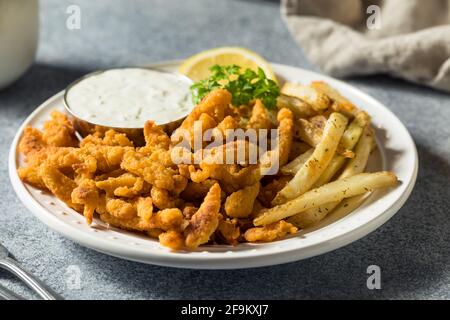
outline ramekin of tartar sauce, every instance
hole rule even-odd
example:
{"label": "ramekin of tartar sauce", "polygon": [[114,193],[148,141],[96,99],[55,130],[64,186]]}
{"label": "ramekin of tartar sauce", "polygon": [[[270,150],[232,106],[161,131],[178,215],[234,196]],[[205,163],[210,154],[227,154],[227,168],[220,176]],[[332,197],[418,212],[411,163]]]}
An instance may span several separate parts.
{"label": "ramekin of tartar sauce", "polygon": [[64,100],[66,109],[78,122],[80,128],[87,133],[86,128],[90,126],[99,126],[123,131],[142,130],[146,121],[151,120],[163,127],[172,126],[186,117],[194,109],[190,94],[190,88],[192,81],[183,75],[147,68],[118,68],[95,72],[87,75],[69,85],[65,91]]}

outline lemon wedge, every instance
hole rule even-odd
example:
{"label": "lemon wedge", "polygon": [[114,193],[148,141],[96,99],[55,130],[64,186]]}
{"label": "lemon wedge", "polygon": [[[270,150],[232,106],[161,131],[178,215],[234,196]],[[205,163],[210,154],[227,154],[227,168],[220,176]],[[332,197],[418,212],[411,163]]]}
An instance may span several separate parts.
{"label": "lemon wedge", "polygon": [[239,66],[243,69],[252,69],[256,72],[259,66],[265,73],[267,78],[276,81],[276,77],[269,62],[255,52],[244,48],[236,47],[220,47],[203,51],[186,59],[179,68],[179,72],[196,81],[202,80],[208,78],[210,74],[210,68],[214,65],[229,65],[234,64]]}

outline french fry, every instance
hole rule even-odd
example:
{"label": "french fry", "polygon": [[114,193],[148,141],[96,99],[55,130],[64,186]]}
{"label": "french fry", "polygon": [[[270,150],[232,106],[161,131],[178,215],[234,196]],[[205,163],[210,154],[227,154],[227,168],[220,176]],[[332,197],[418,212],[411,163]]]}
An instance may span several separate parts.
{"label": "french fry", "polygon": [[286,175],[294,175],[298,172],[299,168],[301,168],[311,156],[315,150],[312,148],[300,155],[290,162],[281,168],[281,172]]}
{"label": "french fry", "polygon": [[[360,119],[355,118],[350,124],[344,132],[338,147],[349,151],[353,150],[355,146],[359,140],[363,132],[364,128],[367,124],[365,123],[361,123]],[[319,187],[324,184],[329,182],[333,177],[342,167],[345,162],[346,157],[340,154],[336,154],[333,158],[330,163],[319,178],[314,185],[314,187]]]}
{"label": "french fry", "polygon": [[331,103],[331,99],[325,94],[321,92],[310,86],[303,85],[296,83],[288,83],[283,84],[285,85],[281,89],[281,93],[285,95],[297,98],[302,100],[309,104],[313,109],[320,112],[328,108]]}
{"label": "french fry", "polygon": [[[288,218],[286,221],[296,226],[301,229],[305,229],[311,227],[313,227],[323,220],[327,215],[331,213],[330,209],[321,211],[317,210],[319,208],[314,208]],[[345,216],[349,213],[356,209],[367,199],[371,192],[367,192],[350,198],[343,199],[332,211],[333,217],[341,218]],[[326,204],[319,207],[322,208],[328,204]]]}
{"label": "french fry", "polygon": [[329,118],[326,124],[322,140],[315,149],[313,153],[305,164],[300,169],[293,178],[276,196],[272,203],[274,206],[295,198],[309,190],[314,184],[326,168],[333,157],[337,148],[340,139],[344,131],[348,121],[346,117],[338,113],[332,113]]}
{"label": "french fry", "polygon": [[[338,179],[344,179],[363,172],[367,164],[372,145],[373,137],[370,127],[366,127],[356,147],[355,153],[355,157],[349,161],[344,170],[341,174]],[[312,225],[316,224],[339,205],[340,201],[334,201],[336,202],[327,203],[316,208],[310,209],[306,211],[289,218],[289,222],[301,228],[305,228]]]}
{"label": "french fry", "polygon": [[374,141],[373,133],[370,128],[371,127],[366,127],[366,128],[358,143],[356,147],[355,153],[355,157],[349,160],[348,164],[338,178],[339,179],[350,177],[353,175],[363,172],[367,164],[368,160]]}
{"label": "french fry", "polygon": [[281,94],[277,99],[277,105],[278,109],[287,108],[291,110],[295,115],[297,117],[303,118],[305,117],[309,117],[314,115],[317,114],[313,107],[304,101],[297,98]]}
{"label": "french fry", "polygon": [[379,188],[392,187],[397,184],[397,178],[392,172],[379,172],[375,173],[361,173],[348,178],[334,181],[320,187],[307,192],[295,199],[281,205],[276,206],[268,210],[253,220],[254,226],[266,225],[289,217],[312,208],[315,208],[324,204],[332,202],[340,201],[345,198],[356,196]]}

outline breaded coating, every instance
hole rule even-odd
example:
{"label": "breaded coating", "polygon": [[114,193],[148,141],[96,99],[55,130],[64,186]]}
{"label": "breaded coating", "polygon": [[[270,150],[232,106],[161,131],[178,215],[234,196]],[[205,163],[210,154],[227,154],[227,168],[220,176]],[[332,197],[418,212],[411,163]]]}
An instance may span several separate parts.
{"label": "breaded coating", "polygon": [[181,231],[185,229],[188,224],[187,220],[185,220],[183,215],[180,209],[176,208],[169,209],[165,209],[153,214],[149,220],[150,226],[154,228],[160,229],[165,231],[170,230],[174,230]]}
{"label": "breaded coating", "polygon": [[107,223],[112,226],[120,228],[125,230],[147,232],[153,230],[150,223],[142,218],[137,216],[130,219],[126,219],[115,217],[107,213],[103,213],[105,214],[100,214],[100,218],[103,222]]}
{"label": "breaded coating", "polygon": [[106,206],[106,211],[112,216],[119,219],[129,220],[135,218],[137,215],[137,211],[133,204],[121,199],[111,199],[107,201]]}
{"label": "breaded coating", "polygon": [[131,151],[134,149],[130,147],[110,146],[100,146],[92,144],[87,144],[80,149],[80,153],[84,156],[93,156],[96,160],[97,166],[99,171],[104,172],[110,172],[119,169],[122,162],[124,156],[127,151]]}
{"label": "breaded coating", "polygon": [[48,146],[65,147],[74,147],[78,146],[79,142],[75,134],[75,130],[72,123],[68,118],[67,115],[57,111],[53,111],[51,114],[51,120],[44,123],[44,128],[42,136],[43,139]]}
{"label": "breaded coating", "polygon": [[99,195],[98,190],[94,181],[90,179],[85,179],[71,192],[72,203],[84,205],[83,214],[89,226],[92,222],[94,213],[97,207],[99,200]]}
{"label": "breaded coating", "polygon": [[[182,123],[172,136],[172,141],[176,143],[182,137],[188,138],[189,144],[193,147],[194,128],[194,124],[197,120],[202,120],[202,124],[206,126],[214,127],[224,119],[225,115],[229,114],[229,106],[231,102],[231,95],[228,91],[221,89],[213,91],[205,97],[203,99],[191,112]],[[214,126],[212,123],[210,120],[214,120]],[[201,118],[205,114],[209,116],[209,117],[204,116]]]}
{"label": "breaded coating", "polygon": [[199,208],[191,204],[187,205],[186,204],[182,211],[183,215],[186,218],[184,219],[190,220],[194,214],[198,211]]}
{"label": "breaded coating", "polygon": [[25,127],[22,137],[19,143],[18,150],[22,153],[28,158],[29,155],[35,153],[44,149],[47,145],[43,138],[42,133],[40,130],[30,127]]}
{"label": "breaded coating", "polygon": [[151,189],[151,197],[154,205],[161,210],[164,209],[177,207],[177,205],[179,202],[177,197],[173,196],[170,195],[168,190],[160,188],[159,188],[155,186]]}
{"label": "breaded coating", "polygon": [[149,222],[153,214],[153,202],[151,197],[139,197],[136,202],[136,205],[137,215],[143,219]]}
{"label": "breaded coating", "polygon": [[113,196],[131,198],[135,197],[143,193],[151,191],[149,185],[144,182],[143,178],[141,178],[129,173],[125,173],[117,177],[109,177],[108,179],[96,182],[96,186],[100,189],[104,190],[109,196]]}
{"label": "breaded coating", "polygon": [[121,164],[121,168],[143,178],[147,182],[156,187],[168,190],[174,189],[175,185],[174,177],[173,176],[177,174],[177,170],[172,167],[172,163],[169,151],[158,149],[149,154],[143,153],[138,151],[132,150],[127,151],[124,155]]}
{"label": "breaded coating", "polygon": [[183,249],[185,242],[185,240],[183,234],[177,231],[173,230],[170,230],[159,234],[159,240],[161,244],[162,245],[169,248],[173,250],[179,250]]}
{"label": "breaded coating", "polygon": [[283,220],[261,227],[255,227],[247,230],[244,235],[245,239],[249,242],[268,242],[276,240],[284,237],[288,234],[293,234],[297,232],[297,228],[293,225]]}
{"label": "breaded coating", "polygon": [[221,202],[221,190],[219,184],[215,183],[211,188],[205,198],[198,211],[193,215],[185,232],[186,239],[185,243],[188,248],[193,249],[197,248],[200,245],[208,242],[211,236],[217,228],[219,219],[219,213]]}
{"label": "breaded coating", "polygon": [[279,165],[280,167],[284,165],[288,162],[291,149],[293,141],[294,131],[294,117],[293,112],[286,108],[283,108],[278,112],[277,119],[279,123],[278,129],[279,139],[278,143],[279,159]]}
{"label": "breaded coating", "polygon": [[146,146],[155,149],[161,149],[168,150],[171,143],[169,136],[153,121],[146,121],[144,128],[144,135]]}
{"label": "breaded coating", "polygon": [[195,200],[203,199],[214,184],[217,183],[217,180],[209,179],[204,180],[198,183],[197,182],[189,181],[185,189],[181,194],[181,198],[188,200],[188,199]]}
{"label": "breaded coating", "polygon": [[74,209],[78,211],[82,211],[82,206],[78,204],[73,203],[71,195],[73,191],[77,186],[74,180],[71,179],[62,173],[55,167],[50,163],[46,162],[39,167],[39,174],[43,182],[47,189],[51,192],[58,198],[63,201],[69,206]]}
{"label": "breaded coating", "polygon": [[257,99],[254,105],[252,110],[252,114],[248,122],[247,127],[253,129],[259,130],[260,129],[270,129],[274,126],[273,125],[272,121],[271,121],[267,110],[261,100]]}
{"label": "breaded coating", "polygon": [[224,241],[227,244],[233,245],[237,245],[238,244],[238,240],[241,235],[241,234],[237,219],[229,219],[223,220],[223,219],[218,222],[220,223],[219,224],[217,230],[219,234],[220,239]]}
{"label": "breaded coating", "polygon": [[232,130],[239,128],[239,121],[234,118],[235,117],[230,116],[226,116],[216,127],[217,130],[219,130],[225,142],[226,140],[227,142],[227,136],[229,136],[232,132]]}
{"label": "breaded coating", "polygon": [[133,143],[124,133],[120,133],[113,130],[108,130],[105,132],[96,132],[85,137],[80,143],[80,148],[88,144],[101,145],[110,146],[133,147]]}
{"label": "breaded coating", "polygon": [[249,216],[252,212],[254,202],[259,192],[260,188],[259,182],[251,186],[246,187],[233,193],[227,197],[224,206],[225,213],[232,218],[245,218]]}

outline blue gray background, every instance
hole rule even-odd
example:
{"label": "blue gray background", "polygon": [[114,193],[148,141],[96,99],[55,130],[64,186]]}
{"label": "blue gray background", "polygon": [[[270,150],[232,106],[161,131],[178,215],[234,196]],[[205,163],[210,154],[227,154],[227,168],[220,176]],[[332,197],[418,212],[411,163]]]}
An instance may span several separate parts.
{"label": "blue gray background", "polygon": [[[372,95],[391,109],[409,129],[417,145],[420,159],[420,169],[416,187],[407,203],[389,222],[363,239],[336,251],[307,260],[278,266],[234,271],[207,271],[185,270],[145,265],[115,258],[86,249],[48,229],[26,210],[12,190],[7,173],[7,152],[14,135],[21,123],[35,107],[84,73],[100,68],[144,64],[163,60],[184,58],[201,50],[216,46],[237,45],[257,51],[271,61],[314,70],[290,36],[279,15],[277,1],[151,0],[117,0],[81,1],[41,0],[41,36],[36,63],[19,82],[0,92],[0,234],[0,239],[23,265],[66,297],[72,299],[261,299],[358,298],[381,299],[450,299],[450,232],[450,95],[383,76],[347,79],[349,83]],[[374,263],[382,269],[382,289],[371,291],[366,288],[366,268]],[[66,29],[66,9],[69,4],[79,4],[82,15],[81,31]],[[66,270],[71,264],[81,268],[81,290],[72,290],[66,286]],[[34,297],[15,279],[0,269],[0,283],[28,297]]]}

